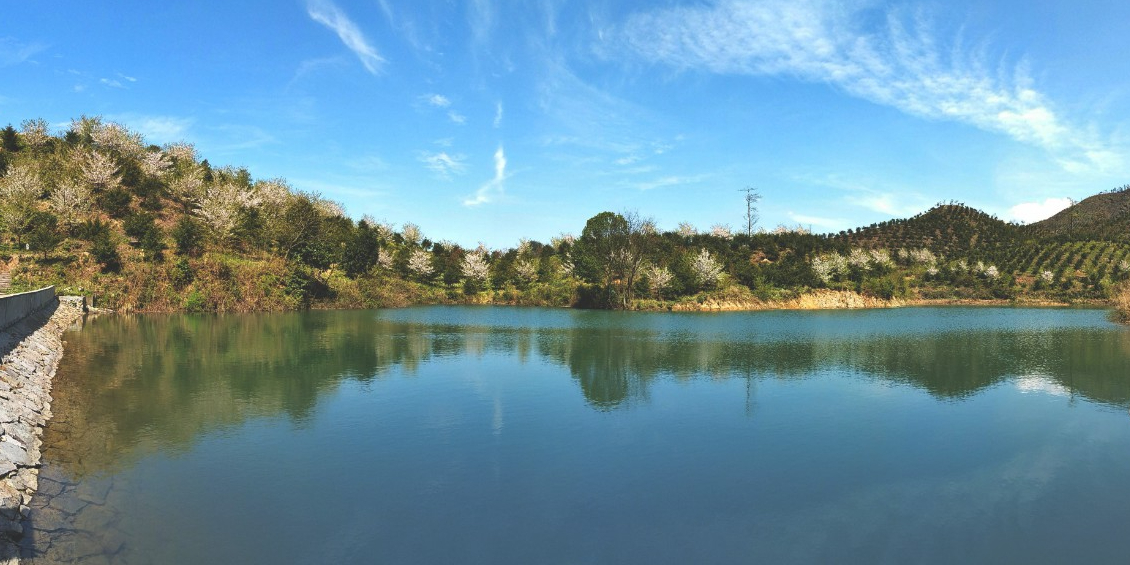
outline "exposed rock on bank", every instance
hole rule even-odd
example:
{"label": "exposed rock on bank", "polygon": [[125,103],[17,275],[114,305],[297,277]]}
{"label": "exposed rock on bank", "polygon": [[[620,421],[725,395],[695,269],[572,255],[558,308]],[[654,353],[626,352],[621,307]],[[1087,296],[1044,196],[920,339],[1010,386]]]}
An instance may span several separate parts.
{"label": "exposed rock on bank", "polygon": [[0,565],[19,563],[18,542],[24,535],[30,513],[30,503],[37,490],[42,428],[50,418],[51,383],[63,353],[62,333],[83,316],[83,299],[79,297],[62,297],[40,308],[0,333]]}
{"label": "exposed rock on bank", "polygon": [[710,299],[700,302],[677,303],[670,308],[675,311],[742,311],[765,310],[814,310],[837,309],[880,308],[900,307],[906,304],[898,299],[888,300],[866,296],[854,292],[826,290],[818,290],[792,299],[780,301],[762,301],[754,299],[724,299],[720,300]]}

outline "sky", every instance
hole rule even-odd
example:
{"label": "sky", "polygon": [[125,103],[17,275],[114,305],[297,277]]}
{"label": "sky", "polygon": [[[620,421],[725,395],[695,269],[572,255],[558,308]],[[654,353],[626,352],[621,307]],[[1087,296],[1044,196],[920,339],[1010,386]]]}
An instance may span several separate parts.
{"label": "sky", "polygon": [[395,224],[415,223],[432,239],[499,247],[581,231],[588,218],[602,211],[636,211],[668,230],[685,221],[705,230],[716,224],[744,227],[744,187],[760,190],[760,227],[799,226],[825,233],[919,213],[940,202],[959,201],[1009,220],[1031,222],[1048,216],[1075,200],[1130,182],[1130,3],[1116,1],[956,0],[921,2],[766,0],[559,1],[555,0],[268,0],[175,2],[28,0],[6,5],[0,25],[0,124],[43,117],[59,132],[80,115],[99,115],[143,133],[150,144],[190,141],[214,165],[246,166],[254,178],[285,178],[295,187],[338,201],[354,219],[367,215]]}

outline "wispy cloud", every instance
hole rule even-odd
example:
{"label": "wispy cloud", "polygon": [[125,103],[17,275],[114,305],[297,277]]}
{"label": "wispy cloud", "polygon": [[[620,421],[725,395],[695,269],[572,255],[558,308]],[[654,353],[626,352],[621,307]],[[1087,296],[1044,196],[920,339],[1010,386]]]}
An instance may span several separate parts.
{"label": "wispy cloud", "polygon": [[0,67],[17,65],[31,60],[37,54],[43,51],[49,47],[45,44],[37,43],[26,44],[9,37],[4,37],[0,39]]}
{"label": "wispy cloud", "polygon": [[493,120],[493,127],[496,129],[500,128],[503,120],[504,110],[502,102],[498,102],[496,106],[496,111],[495,116]]}
{"label": "wispy cloud", "polygon": [[448,112],[448,118],[454,123],[460,125],[464,125],[468,119],[463,115],[458,113],[452,110]]}
{"label": "wispy cloud", "polygon": [[438,177],[444,180],[450,180],[456,175],[460,175],[464,173],[466,169],[465,161],[466,157],[460,154],[453,155],[446,152],[442,152],[434,153],[425,151],[420,153],[419,160]]}
{"label": "wispy cloud", "polygon": [[307,13],[314,21],[323,25],[335,32],[343,43],[356,55],[368,72],[376,75],[386,61],[370,43],[354,22],[349,19],[347,15],[329,0],[310,0],[307,5]]}
{"label": "wispy cloud", "polygon": [[107,87],[111,88],[124,89],[125,87],[121,82],[115,79],[105,78],[99,79],[99,83]]}
{"label": "wispy cloud", "polygon": [[1000,132],[1022,142],[1044,148],[1057,157],[1064,168],[1107,169],[1118,165],[1119,157],[1086,128],[1074,127],[1056,112],[1047,96],[1036,89],[1023,64],[1001,71],[978,51],[966,49],[960,36],[948,47],[936,39],[932,23],[922,15],[890,10],[881,24],[873,28],[864,27],[873,13],[867,5],[819,0],[721,0],[708,4],[663,8],[633,15],[621,29],[623,45],[643,59],[685,70],[703,70],[714,73],[765,76],[786,75],[834,85],[850,94],[918,116],[962,122],[989,131]]}
{"label": "wispy cloud", "polygon": [[493,178],[478,189],[474,195],[464,200],[463,204],[469,207],[473,207],[492,202],[504,193],[504,183],[507,178],[506,168],[507,162],[503,147],[500,145],[494,155],[495,170],[495,174]]}
{"label": "wispy cloud", "polygon": [[1008,212],[1008,218],[1014,220],[1024,223],[1033,223],[1048,218],[1065,209],[1071,205],[1071,200],[1068,198],[1049,198],[1041,202],[1027,202],[1018,204],[1010,208]]}
{"label": "wispy cloud", "polygon": [[451,104],[450,99],[443,95],[437,94],[426,94],[420,97],[422,101],[427,104],[439,108],[448,108]]}
{"label": "wispy cloud", "polygon": [[682,185],[699,184],[708,178],[708,175],[697,175],[687,176],[671,175],[662,177],[647,181],[635,182],[629,183],[632,187],[642,191],[647,191],[656,189]]}
{"label": "wispy cloud", "polygon": [[170,116],[130,114],[118,114],[106,116],[110,121],[119,122],[126,125],[131,129],[142,134],[148,143],[162,144],[181,141],[185,139],[189,130],[196,121],[192,118]]}

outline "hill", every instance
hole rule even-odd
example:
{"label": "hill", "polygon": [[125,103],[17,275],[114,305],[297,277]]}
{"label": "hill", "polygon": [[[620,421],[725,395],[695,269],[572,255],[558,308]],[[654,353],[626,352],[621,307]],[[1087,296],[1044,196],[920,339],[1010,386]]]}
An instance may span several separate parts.
{"label": "hill", "polygon": [[1028,239],[1055,238],[1081,240],[1130,241],[1130,184],[1117,189],[1091,196],[1056,214],[1049,218],[1023,227],[1022,231]]}
{"label": "hill", "polygon": [[927,211],[907,219],[895,219],[840,233],[834,237],[852,247],[898,249],[924,248],[944,257],[967,257],[990,258],[998,255],[999,251],[1015,245],[1020,234],[1019,226],[1005,222],[981,211],[959,203],[941,203]]}

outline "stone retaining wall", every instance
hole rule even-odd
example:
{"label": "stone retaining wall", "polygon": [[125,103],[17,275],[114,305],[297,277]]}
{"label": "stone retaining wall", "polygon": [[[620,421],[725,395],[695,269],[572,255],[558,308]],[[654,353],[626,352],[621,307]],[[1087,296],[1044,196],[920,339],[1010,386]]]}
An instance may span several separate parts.
{"label": "stone retaining wall", "polygon": [[4,296],[0,296],[0,331],[15,324],[33,312],[42,308],[56,299],[55,290],[52,286],[40,290]]}
{"label": "stone retaining wall", "polygon": [[64,297],[56,299],[51,287],[51,296],[40,308],[25,312],[21,319],[0,332],[0,565],[19,563],[19,540],[23,537],[26,520],[30,512],[29,504],[37,489],[42,429],[50,418],[51,382],[63,353],[62,333],[82,317],[85,303],[81,297]]}

